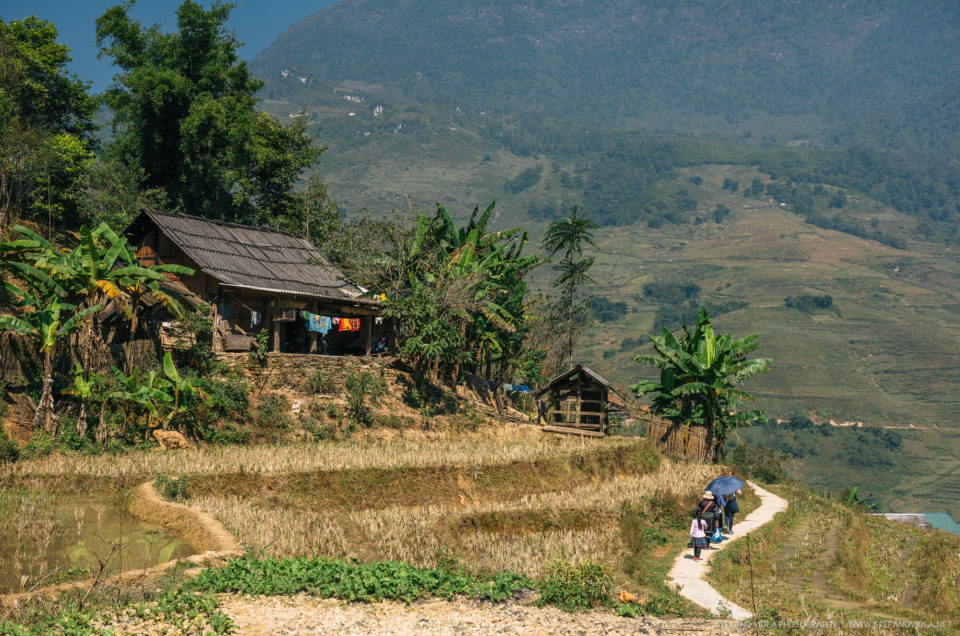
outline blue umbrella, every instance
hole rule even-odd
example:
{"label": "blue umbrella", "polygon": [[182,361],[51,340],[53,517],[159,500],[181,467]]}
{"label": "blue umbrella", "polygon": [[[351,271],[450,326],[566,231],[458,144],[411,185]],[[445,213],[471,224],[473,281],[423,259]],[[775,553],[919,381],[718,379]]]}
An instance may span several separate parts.
{"label": "blue umbrella", "polygon": [[711,492],[715,496],[725,496],[734,493],[743,488],[744,482],[738,478],[731,476],[723,476],[713,480],[707,485],[706,490]]}

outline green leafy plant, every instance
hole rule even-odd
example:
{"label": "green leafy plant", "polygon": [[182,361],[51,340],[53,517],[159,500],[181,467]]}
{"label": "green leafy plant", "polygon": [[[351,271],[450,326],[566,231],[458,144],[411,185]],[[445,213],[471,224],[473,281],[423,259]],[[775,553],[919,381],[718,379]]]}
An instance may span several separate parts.
{"label": "green leafy plant", "polygon": [[368,602],[387,600],[413,601],[430,596],[449,599],[455,596],[469,596],[497,601],[512,597],[516,592],[533,586],[533,580],[510,571],[503,571],[491,576],[475,575],[461,568],[441,567],[434,569],[417,568],[401,562],[385,561],[361,563],[357,560],[256,557],[249,553],[245,558],[232,559],[222,568],[204,570],[192,582],[196,589],[220,593],[231,592],[246,594],[289,595],[305,592],[319,597]]}
{"label": "green leafy plant", "polygon": [[381,377],[376,377],[367,371],[351,371],[347,379],[346,385],[348,393],[348,407],[349,415],[356,424],[362,426],[370,426],[373,421],[373,415],[367,403],[368,398],[375,403],[387,392],[386,381]]}
{"label": "green leafy plant", "polygon": [[170,501],[181,502],[186,500],[189,496],[189,492],[187,478],[183,476],[177,478],[173,478],[162,475],[158,475],[154,482],[154,486],[161,496],[165,499]]}
{"label": "green leafy plant", "polygon": [[15,440],[10,438],[4,426],[0,423],[0,464],[17,462],[20,454],[19,446]]}
{"label": "green leafy plant", "polygon": [[769,369],[772,359],[747,359],[746,354],[756,349],[756,334],[735,341],[729,334],[715,335],[708,313],[701,309],[698,314],[696,327],[691,331],[685,324],[677,335],[664,328],[661,335],[650,337],[657,355],[637,355],[634,360],[660,369],[659,381],[643,380],[631,387],[639,397],[648,396],[653,399],[652,408],[654,412],[680,424],[706,427],[711,445],[711,453],[716,460],[723,460],[728,433],[739,426],[744,426],[763,417],[761,411],[736,409],[755,398],[737,387],[750,378]]}
{"label": "green leafy plant", "polygon": [[324,373],[321,369],[315,369],[308,377],[306,382],[308,391],[314,394],[332,394],[335,390],[335,384],[328,374]]}
{"label": "green leafy plant", "polygon": [[771,484],[783,482],[786,478],[786,463],[790,456],[776,449],[765,447],[758,447],[741,441],[732,451],[729,463],[746,476]]}
{"label": "green leafy plant", "polygon": [[554,605],[565,611],[582,611],[609,600],[613,582],[605,566],[593,560],[586,560],[575,564],[565,560],[558,560],[548,565],[539,585],[541,594],[540,603]]}
{"label": "green leafy plant", "polygon": [[283,430],[290,428],[291,422],[289,400],[282,394],[274,393],[266,396],[261,400],[259,407],[255,416],[254,421],[258,428],[268,430],[272,429]]}

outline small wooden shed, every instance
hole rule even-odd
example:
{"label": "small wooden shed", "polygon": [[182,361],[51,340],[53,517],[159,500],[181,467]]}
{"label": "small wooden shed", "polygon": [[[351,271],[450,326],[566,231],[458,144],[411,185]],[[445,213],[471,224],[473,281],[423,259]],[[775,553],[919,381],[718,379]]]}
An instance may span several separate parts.
{"label": "small wooden shed", "polygon": [[578,364],[566,372],[556,377],[534,394],[538,398],[543,398],[547,404],[547,425],[543,427],[545,431],[576,434],[601,438],[605,433],[608,423],[609,412],[630,413],[625,399],[614,391],[609,381],[585,366]]}

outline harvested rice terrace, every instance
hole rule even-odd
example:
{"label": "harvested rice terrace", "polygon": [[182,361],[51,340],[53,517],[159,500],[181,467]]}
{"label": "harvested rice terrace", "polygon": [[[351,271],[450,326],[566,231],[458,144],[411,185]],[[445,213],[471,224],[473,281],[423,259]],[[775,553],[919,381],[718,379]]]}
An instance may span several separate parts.
{"label": "harvested rice terrace", "polygon": [[455,555],[476,567],[495,570],[510,568],[533,576],[561,554],[570,559],[594,558],[615,566],[622,546],[618,540],[623,506],[633,504],[657,491],[674,493],[691,506],[699,486],[718,472],[717,467],[689,466],[680,471],[679,465],[660,459],[642,443],[613,444],[594,442],[591,449],[547,459],[467,466],[432,466],[300,474],[207,476],[191,479],[191,504],[216,516],[247,546],[277,556],[300,555],[353,556],[363,560],[393,559],[432,567],[443,554]]}
{"label": "harvested rice terrace", "polygon": [[[38,460],[22,461],[0,468],[0,483],[31,478],[53,479],[59,477],[68,482],[77,475],[86,478],[132,479],[159,474],[170,476],[237,474],[271,475],[364,469],[451,466],[473,466],[538,460],[582,453],[598,447],[591,440],[543,435],[538,431],[518,427],[514,429],[496,429],[471,435],[462,434],[431,439],[405,439],[388,441],[326,442],[303,444],[240,446],[211,446],[170,453],[132,452],[119,455],[88,456],[84,455],[58,455]],[[606,439],[603,448],[629,447],[636,442],[626,439]]]}
{"label": "harvested rice terrace", "polygon": [[[221,521],[243,546],[277,556],[355,557],[364,560],[394,559],[432,567],[443,555],[453,555],[480,569],[512,569],[536,576],[554,558],[597,558],[617,572],[623,548],[622,529],[624,510],[654,496],[666,497],[685,510],[694,504],[702,486],[722,469],[711,466],[679,464],[663,459],[642,440],[609,438],[598,440],[544,435],[533,428],[515,427],[478,435],[458,434],[432,439],[197,449],[164,453],[132,453],[115,457],[58,457],[18,463],[0,473],[0,485],[17,485],[64,493],[96,488],[120,490],[158,475],[187,478],[188,504],[208,512]],[[685,545],[685,537],[669,538],[671,555]]]}
{"label": "harvested rice terrace", "polygon": [[[458,433],[424,439],[350,443],[326,443],[231,449],[204,448],[162,453],[133,453],[112,458],[84,458],[83,465],[65,457],[20,463],[0,474],[0,484],[27,486],[64,494],[93,487],[120,490],[160,475],[186,478],[188,505],[215,516],[243,547],[271,556],[352,557],[362,561],[395,560],[432,568],[451,556],[472,570],[491,571],[510,569],[536,578],[554,561],[594,559],[604,564],[618,585],[651,598],[656,597],[692,616],[701,612],[663,585],[667,569],[688,541],[689,511],[708,482],[725,468],[665,460],[643,440],[610,438],[599,440],[545,435],[532,427],[509,427],[480,434]],[[745,514],[757,503],[748,488],[741,503]]]}

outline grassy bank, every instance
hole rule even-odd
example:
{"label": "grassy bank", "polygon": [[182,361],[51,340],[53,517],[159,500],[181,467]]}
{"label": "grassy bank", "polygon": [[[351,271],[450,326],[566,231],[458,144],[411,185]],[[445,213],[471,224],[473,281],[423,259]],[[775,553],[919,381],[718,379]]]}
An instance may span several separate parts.
{"label": "grassy bank", "polygon": [[775,487],[776,492],[789,499],[790,509],[746,539],[738,542],[714,558],[708,579],[725,596],[747,608],[756,606],[758,618],[773,620],[833,620],[846,625],[855,620],[890,620],[957,621],[960,617],[958,600],[960,569],[955,556],[960,544],[960,537],[940,532],[930,532],[875,517],[798,487]]}

